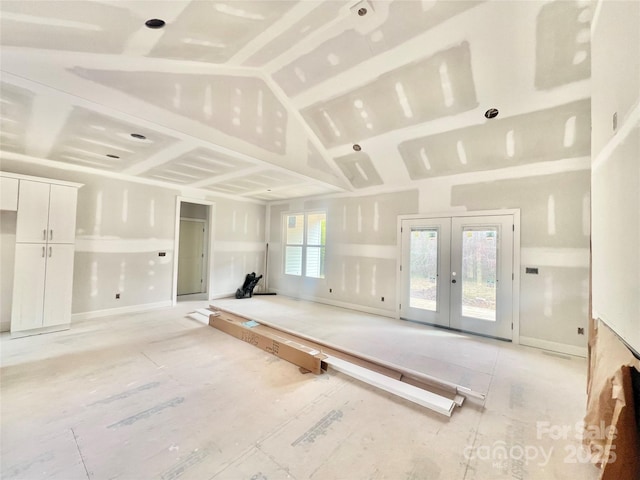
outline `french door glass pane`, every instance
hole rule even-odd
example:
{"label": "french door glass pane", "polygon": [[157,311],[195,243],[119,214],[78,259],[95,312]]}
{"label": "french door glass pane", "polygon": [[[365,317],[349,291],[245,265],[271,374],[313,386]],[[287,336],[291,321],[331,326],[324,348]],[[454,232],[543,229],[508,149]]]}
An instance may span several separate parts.
{"label": "french door glass pane", "polygon": [[287,246],[285,253],[285,274],[294,275],[298,275],[298,276],[302,274],[302,246]]}
{"label": "french door glass pane", "polygon": [[496,321],[496,296],[498,227],[464,227],[462,233],[462,268],[460,274],[460,280],[462,284],[462,316],[491,321]]}
{"label": "french door glass pane", "polygon": [[412,229],[410,239],[410,307],[433,311],[437,311],[438,271],[438,229]]}

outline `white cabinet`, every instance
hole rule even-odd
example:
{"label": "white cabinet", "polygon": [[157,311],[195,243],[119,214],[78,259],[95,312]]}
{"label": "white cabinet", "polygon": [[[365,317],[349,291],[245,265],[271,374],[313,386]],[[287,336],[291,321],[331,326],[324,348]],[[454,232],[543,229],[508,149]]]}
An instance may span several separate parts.
{"label": "white cabinet", "polygon": [[20,336],[53,331],[69,328],[71,317],[71,304],[73,284],[73,272],[77,193],[78,185],[65,182],[55,183],[42,178],[19,178],[16,230],[16,247],[11,322],[11,336]]}
{"label": "white cabinet", "polygon": [[21,180],[19,189],[18,202],[18,213],[16,231],[16,241],[31,243],[47,242],[52,243],[75,243],[75,220],[77,188],[63,185],[51,185],[47,183],[33,181]]}
{"label": "white cabinet", "polygon": [[18,189],[19,180],[14,178],[0,177],[0,210],[17,211]]}
{"label": "white cabinet", "polygon": [[46,260],[46,246],[42,244],[16,244],[16,250],[11,322],[11,332],[15,332],[29,330],[42,327]]}

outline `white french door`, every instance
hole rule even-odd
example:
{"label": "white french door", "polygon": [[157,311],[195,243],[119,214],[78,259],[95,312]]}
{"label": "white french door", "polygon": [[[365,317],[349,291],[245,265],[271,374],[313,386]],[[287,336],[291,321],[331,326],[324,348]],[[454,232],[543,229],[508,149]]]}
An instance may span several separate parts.
{"label": "white french door", "polygon": [[511,340],[513,324],[513,289],[514,215],[469,216],[409,219],[401,220],[401,295],[400,314],[402,318],[484,335]]}

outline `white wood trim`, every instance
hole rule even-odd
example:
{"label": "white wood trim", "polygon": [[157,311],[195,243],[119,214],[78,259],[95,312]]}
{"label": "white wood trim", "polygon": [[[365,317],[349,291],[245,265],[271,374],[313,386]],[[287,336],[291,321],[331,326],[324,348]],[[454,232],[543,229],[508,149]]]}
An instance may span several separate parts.
{"label": "white wood trim", "polygon": [[545,350],[586,358],[587,356],[587,347],[582,347],[544,340],[531,337],[521,336],[520,339],[520,344]]}
{"label": "white wood trim", "polygon": [[431,219],[438,218],[469,217],[505,215],[513,215],[514,228],[513,235],[513,264],[512,315],[513,326],[512,331],[512,344],[521,344],[520,331],[520,277],[521,249],[520,245],[521,241],[520,236],[520,209],[504,209],[502,210],[470,211],[460,212],[453,212],[425,213],[405,215],[398,215],[397,220],[396,269],[397,278],[396,285],[396,301],[394,318],[400,319],[400,304],[402,297],[402,278],[400,269],[402,264],[402,221],[407,220]]}
{"label": "white wood trim", "polygon": [[456,404],[453,400],[447,398],[403,382],[335,357],[328,356],[322,361],[335,370],[363,382],[400,397],[444,415],[450,417]]}
{"label": "white wood trim", "polygon": [[520,213],[519,209],[501,209],[496,210],[468,211],[437,212],[432,213],[428,212],[415,214],[401,215],[398,216],[398,224],[400,229],[402,220],[422,219],[426,219],[447,217],[472,217],[485,216],[508,215],[515,215]]}
{"label": "white wood trim", "polygon": [[160,308],[172,307],[171,299],[159,302],[134,305],[86,312],[76,313],[72,314],[72,323],[85,320],[120,314],[133,313],[145,311]]}
{"label": "white wood trim", "polygon": [[10,334],[11,338],[13,339],[36,335],[68,330],[71,328],[70,323],[60,324],[61,325],[50,326],[33,329],[23,330],[12,332]]}
{"label": "white wood trim", "polygon": [[214,249],[215,228],[214,219],[216,203],[212,201],[177,195],[176,201],[174,231],[174,253],[173,264],[172,287],[172,305],[177,305],[178,260],[179,252],[179,236],[181,203],[184,202],[209,206],[209,211],[207,232],[207,264],[206,287],[207,296],[211,290],[212,284]]}
{"label": "white wood trim", "polygon": [[386,310],[373,307],[368,307],[363,305],[344,302],[328,299],[321,297],[317,297],[306,295],[293,295],[280,289],[272,289],[272,291],[278,294],[292,298],[338,307],[353,310],[360,312],[392,318],[396,318],[394,312],[391,310]]}

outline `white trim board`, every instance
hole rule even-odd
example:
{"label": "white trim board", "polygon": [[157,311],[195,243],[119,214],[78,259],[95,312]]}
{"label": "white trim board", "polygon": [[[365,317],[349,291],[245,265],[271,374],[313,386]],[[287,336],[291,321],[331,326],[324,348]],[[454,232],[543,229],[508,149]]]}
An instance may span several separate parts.
{"label": "white trim board", "polygon": [[145,304],[141,304],[107,309],[76,313],[72,314],[72,323],[85,320],[115,315],[130,313],[135,313],[160,308],[164,308],[173,306],[171,300],[166,300],[164,301]]}
{"label": "white trim board", "polygon": [[550,341],[534,338],[532,337],[520,336],[520,344],[526,346],[538,348],[544,350],[566,354],[574,356],[586,358],[587,356],[587,347],[582,347]]}
{"label": "white trim board", "polygon": [[428,391],[403,382],[335,357],[329,356],[322,361],[335,370],[358,380],[427,408],[444,415],[450,417],[454,408],[457,404],[455,401]]}

